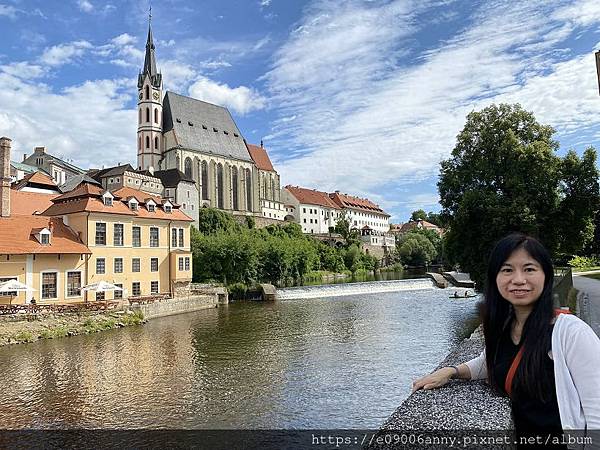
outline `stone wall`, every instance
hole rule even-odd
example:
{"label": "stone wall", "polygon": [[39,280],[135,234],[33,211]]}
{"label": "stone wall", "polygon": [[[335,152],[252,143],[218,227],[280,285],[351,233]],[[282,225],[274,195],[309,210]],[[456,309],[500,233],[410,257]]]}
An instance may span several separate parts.
{"label": "stone wall", "polygon": [[132,311],[141,311],[144,315],[144,319],[149,319],[191,312],[209,308],[214,308],[218,306],[218,297],[216,293],[212,295],[191,295],[187,297],[182,297],[146,304],[126,306],[125,308]]}

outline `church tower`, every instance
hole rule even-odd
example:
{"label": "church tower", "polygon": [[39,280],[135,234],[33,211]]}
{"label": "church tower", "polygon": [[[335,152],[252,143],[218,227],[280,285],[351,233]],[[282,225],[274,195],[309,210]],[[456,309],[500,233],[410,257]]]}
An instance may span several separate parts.
{"label": "church tower", "polygon": [[145,170],[151,167],[157,170],[163,148],[162,131],[162,74],[158,73],[156,68],[155,51],[150,21],[145,52],[144,66],[138,77],[138,120],[137,143],[137,167]]}

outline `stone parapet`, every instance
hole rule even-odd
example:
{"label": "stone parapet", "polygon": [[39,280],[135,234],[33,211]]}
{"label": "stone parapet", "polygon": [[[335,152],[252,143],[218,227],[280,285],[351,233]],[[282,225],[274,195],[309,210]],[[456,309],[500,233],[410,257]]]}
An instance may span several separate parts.
{"label": "stone parapet", "polygon": [[191,295],[187,297],[177,298],[151,303],[127,306],[126,309],[133,311],[141,311],[146,319],[150,320],[156,318],[179,314],[192,312],[204,309],[217,307],[219,302],[219,297],[215,294],[211,295]]}

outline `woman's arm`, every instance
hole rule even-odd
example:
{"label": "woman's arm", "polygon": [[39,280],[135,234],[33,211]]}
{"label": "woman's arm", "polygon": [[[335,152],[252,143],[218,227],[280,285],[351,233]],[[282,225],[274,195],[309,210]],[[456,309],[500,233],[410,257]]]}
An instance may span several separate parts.
{"label": "woman's arm", "polygon": [[470,372],[469,367],[465,364],[460,364],[459,366],[445,367],[441,368],[434,372],[413,382],[412,392],[421,389],[427,390],[441,387],[448,383],[449,379],[470,379]]}

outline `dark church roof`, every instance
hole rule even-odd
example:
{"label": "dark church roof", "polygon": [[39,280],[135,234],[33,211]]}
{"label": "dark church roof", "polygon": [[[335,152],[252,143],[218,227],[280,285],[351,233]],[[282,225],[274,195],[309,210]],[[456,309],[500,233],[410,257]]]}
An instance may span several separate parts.
{"label": "dark church roof", "polygon": [[183,148],[197,151],[207,154],[211,154],[251,162],[253,161],[249,153],[244,140],[231,115],[226,108],[170,92],[166,92],[163,104],[163,133],[174,130],[176,142]]}
{"label": "dark church roof", "polygon": [[194,183],[194,180],[187,176],[177,168],[172,169],[157,171],[154,174],[154,176],[160,179],[162,183],[165,188],[170,188],[177,187],[180,182],[182,181]]}
{"label": "dark church roof", "polygon": [[146,74],[150,76],[152,86],[158,88],[161,84],[162,75],[157,72],[155,54],[155,46],[153,42],[153,38],[151,26],[149,26],[146,47],[144,64],[143,71],[139,74],[138,79],[138,88],[142,88]]}

